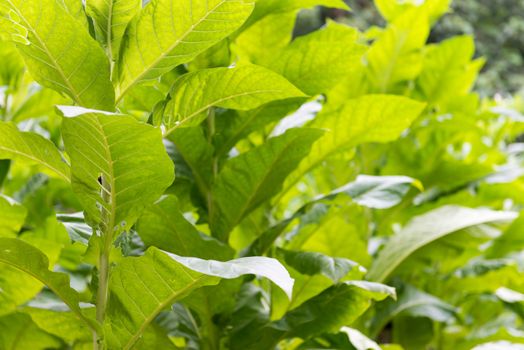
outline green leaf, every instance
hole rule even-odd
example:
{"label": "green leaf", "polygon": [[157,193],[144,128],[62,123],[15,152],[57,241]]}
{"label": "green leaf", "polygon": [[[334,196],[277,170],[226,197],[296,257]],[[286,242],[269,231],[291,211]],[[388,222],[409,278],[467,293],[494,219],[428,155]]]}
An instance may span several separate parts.
{"label": "green leaf", "polygon": [[300,165],[290,176],[286,181],[284,194],[307,173],[320,165],[323,161],[340,152],[347,151],[361,143],[376,142],[385,143],[396,139],[420,114],[424,108],[424,104],[404,97],[391,95],[366,95],[355,99],[351,99],[337,109],[321,113],[307,126],[329,130],[313,147],[310,153]]}
{"label": "green leaf", "polygon": [[490,342],[481,344],[471,349],[473,350],[524,350],[524,345],[515,343],[513,343],[506,341],[496,341],[494,342]]}
{"label": "green leaf", "polygon": [[270,14],[285,13],[296,10],[311,8],[317,6],[322,6],[347,10],[350,10],[343,0],[257,0],[256,3],[255,9],[246,26],[251,24]]}
{"label": "green leaf", "polygon": [[417,80],[417,84],[427,100],[433,103],[443,103],[455,99],[459,96],[465,95],[469,92],[475,81],[478,73],[484,63],[482,59],[472,61],[475,51],[475,45],[472,37],[468,36],[459,36],[444,41],[437,45],[429,47],[428,51],[424,59],[424,67],[420,75]]}
{"label": "green leaf", "polygon": [[355,348],[355,350],[382,350],[380,346],[375,342],[367,337],[357,329],[346,327],[341,328],[341,332],[346,334],[350,342]]}
{"label": "green leaf", "polygon": [[255,327],[248,323],[236,330],[232,337],[231,349],[236,350],[244,349],[249,350],[259,350],[272,349],[281,339],[298,337],[306,339],[325,333],[335,333],[343,326],[351,324],[370,307],[372,299],[379,301],[389,297],[395,297],[395,292],[393,288],[380,284],[362,281],[349,281],[329,288],[286,314],[282,319]]}
{"label": "green leaf", "polygon": [[85,342],[92,340],[92,334],[86,326],[76,318],[74,313],[66,311],[57,311],[30,307],[28,308],[23,308],[23,313],[30,315],[34,323],[41,329],[50,334],[57,336],[71,344],[82,341]]}
{"label": "green leaf", "polygon": [[271,102],[253,110],[237,112],[226,118],[216,118],[216,123],[217,131],[215,139],[216,149],[217,155],[226,155],[237,143],[251,134],[265,130],[266,126],[278,121],[297,109],[305,102],[306,98],[296,98]]}
{"label": "green leaf", "polygon": [[158,314],[202,286],[217,284],[221,278],[232,279],[247,274],[253,274],[269,278],[287,293],[291,294],[293,282],[286,270],[274,259],[262,257],[245,258],[224,262],[182,257],[172,254],[167,254],[155,248],[150,248],[144,256],[137,258],[126,258],[113,271],[110,282],[111,294],[108,318],[105,325],[107,340],[111,347],[122,349],[131,349],[140,338],[143,333]]}
{"label": "green leaf", "polygon": [[86,0],[86,12],[94,21],[97,38],[107,49],[109,59],[116,60],[118,57],[121,42],[128,24],[134,16],[138,14],[142,7],[142,0]]}
{"label": "green leaf", "polygon": [[390,91],[399,83],[411,80],[417,77],[422,68],[422,59],[421,50],[425,43],[429,35],[429,21],[426,12],[413,10],[404,12],[384,30],[366,53],[365,58],[368,76],[374,86],[376,91],[383,93]]}
{"label": "green leaf", "polygon": [[322,134],[322,130],[310,129],[290,129],[285,134],[270,139],[261,146],[234,158],[228,161],[217,177],[213,190],[213,205],[210,209],[210,216],[212,231],[222,240],[227,239],[229,233],[243,218],[257,207],[278,193],[284,180],[310,150],[311,146]]}
{"label": "green leaf", "polygon": [[341,193],[345,193],[351,197],[354,202],[366,207],[378,209],[385,209],[390,208],[400,203],[412,186],[422,190],[422,185],[419,181],[409,177],[403,176],[379,176],[359,175],[355,181],[332,192],[333,196]]}
{"label": "green leaf", "polygon": [[84,8],[84,4],[82,1],[72,0],[58,0],[59,3],[66,9],[68,13],[83,25],[87,28],[88,27],[88,23]]}
{"label": "green leaf", "polygon": [[0,122],[0,138],[2,142],[0,145],[0,159],[18,159],[35,163],[44,167],[52,173],[56,174],[61,178],[69,182],[70,180],[69,167],[62,158],[61,154],[52,142],[37,134],[29,132],[20,132],[14,124]]}
{"label": "green leaf", "polygon": [[78,293],[70,287],[69,277],[66,274],[53,272],[49,270],[49,261],[46,255],[33,246],[18,239],[10,238],[0,238],[0,262],[18,270],[32,277],[48,287],[52,291],[63,301],[76,316],[79,319],[92,329],[96,329],[95,322],[84,315],[79,306],[80,299]]}
{"label": "green leaf", "polygon": [[181,213],[178,201],[175,196],[165,196],[147,209],[137,223],[136,229],[146,246],[154,246],[160,249],[179,255],[197,257],[205,259],[227,260],[231,258],[234,252],[228,246],[217,240],[200,232],[190,223],[185,218]]}
{"label": "green leaf", "polygon": [[[38,6],[30,4],[23,0],[1,0],[0,3],[8,9],[11,22],[11,35],[24,59],[29,70],[34,79],[44,86],[52,88],[70,96],[75,103],[85,107],[109,110],[114,110],[114,92],[109,77],[109,63],[103,51],[93,39],[79,21],[75,20],[57,0],[41,0]],[[68,30],[56,29],[58,25]]]}
{"label": "green leaf", "polygon": [[392,237],[373,263],[366,278],[371,280],[381,282],[387,280],[397,267],[412,254],[419,249],[437,240],[460,230],[484,224],[513,221],[518,215],[516,213],[483,209],[474,209],[457,206],[444,206],[414,218],[397,234]]}
{"label": "green leaf", "polygon": [[178,65],[188,62],[207,49],[226,37],[239,27],[249,16],[254,6],[253,0],[200,0],[196,1],[188,0],[177,1],[167,0],[152,0],[130,24],[123,39],[121,55],[118,64],[119,80],[118,78],[119,100],[130,87],[142,81],[155,79]]}
{"label": "green leaf", "polygon": [[10,198],[0,194],[0,237],[15,237],[20,230],[25,220],[27,214],[27,210],[21,205],[15,201]]}
{"label": "green leaf", "polygon": [[26,349],[39,350],[54,349],[61,348],[63,344],[59,339],[43,331],[32,321],[30,316],[22,313],[15,313],[1,317],[0,318],[0,329],[3,329],[0,333],[0,349],[21,350],[28,350]]}
{"label": "green leaf", "polygon": [[303,91],[310,95],[325,93],[333,87],[355,67],[364,52],[365,47],[356,43],[359,31],[345,25],[329,22],[325,28],[296,39],[272,60],[268,67],[285,77]]}
{"label": "green leaf", "polygon": [[285,262],[300,273],[306,275],[314,275],[321,274],[329,278],[336,283],[340,281],[344,277],[353,269],[358,268],[363,272],[366,271],[360,265],[350,260],[343,258],[336,258],[314,252],[293,251],[281,249],[277,250],[282,254]]}
{"label": "green leaf", "polygon": [[170,99],[165,108],[164,115],[164,123],[167,129],[164,134],[168,135],[175,129],[180,127],[197,125],[204,119],[209,108],[213,106],[239,110],[250,110],[272,101],[305,96],[285,79],[265,68],[253,65],[235,68],[217,68],[198,71],[184,75],[176,81],[171,90]]}
{"label": "green leaf", "polygon": [[273,61],[276,55],[288,45],[291,41],[298,11],[299,10],[295,9],[288,12],[280,13],[280,12],[267,15],[254,23],[240,33],[236,38],[234,48],[241,60],[246,57],[250,63],[264,65]]}
{"label": "green leaf", "polygon": [[332,333],[338,331],[342,325],[349,325],[355,321],[371,304],[371,300],[381,301],[388,297],[396,298],[395,289],[381,284],[363,281],[350,281],[332,287],[315,297],[309,300],[297,308],[290,312],[284,317],[285,323],[289,325],[290,329],[289,336],[307,338],[323,333]]}
{"label": "green leaf", "polygon": [[174,174],[173,164],[167,154],[163,145],[160,130],[139,122],[129,116],[117,115],[75,107],[62,107],[59,108],[64,115],[62,130],[66,149],[71,158],[72,170],[72,187],[84,207],[86,217],[105,232],[117,233],[130,228],[144,209],[161,196],[166,188],[172,183]]}
{"label": "green leaf", "polygon": [[410,285],[407,285],[397,288],[398,300],[394,301],[389,300],[377,306],[376,312],[372,320],[370,327],[370,331],[373,336],[377,336],[384,326],[397,316],[426,317],[438,322],[445,322],[456,316],[457,310],[451,305],[432,295],[421,291]]}

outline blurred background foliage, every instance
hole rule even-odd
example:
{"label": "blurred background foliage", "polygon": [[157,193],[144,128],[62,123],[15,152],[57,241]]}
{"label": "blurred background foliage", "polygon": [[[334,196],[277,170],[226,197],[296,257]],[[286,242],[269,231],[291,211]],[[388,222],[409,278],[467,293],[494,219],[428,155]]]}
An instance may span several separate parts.
{"label": "blurred background foliage", "polygon": [[[451,10],[442,17],[433,27],[428,42],[439,42],[457,35],[471,35],[475,38],[476,50],[476,57],[484,57],[486,62],[476,84],[475,90],[483,97],[491,97],[495,96],[506,97],[517,94],[524,95],[524,0],[462,0],[451,3]],[[347,12],[335,9],[319,9],[302,11],[295,34],[303,34],[321,26],[327,18],[332,18],[358,28],[363,32],[374,26],[384,27],[385,21],[371,0],[345,0],[353,11]]]}

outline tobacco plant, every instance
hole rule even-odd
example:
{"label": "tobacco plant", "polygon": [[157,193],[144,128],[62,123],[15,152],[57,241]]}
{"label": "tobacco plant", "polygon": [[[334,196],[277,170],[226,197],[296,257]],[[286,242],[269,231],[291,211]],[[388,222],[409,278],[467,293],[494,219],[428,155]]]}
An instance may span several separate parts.
{"label": "tobacco plant", "polygon": [[[522,293],[516,255],[520,219],[503,231],[519,214],[521,190],[519,148],[511,143],[521,130],[514,111],[483,106],[470,91],[483,61],[475,58],[472,38],[465,36],[426,46],[430,26],[449,8],[449,1],[437,0],[416,4],[377,0],[376,5],[389,24],[363,33],[334,21],[306,35],[292,37],[297,12],[319,5],[349,10],[342,0],[149,0],[0,0],[0,83],[1,87],[0,173],[0,349],[378,349],[378,342],[394,342],[407,349],[425,348],[460,349],[494,340],[519,340],[500,331],[480,331],[496,314],[505,330],[520,327]],[[470,278],[480,285],[488,273],[493,284],[469,289],[461,285]],[[491,306],[485,316],[475,311],[473,305],[485,302]]]}

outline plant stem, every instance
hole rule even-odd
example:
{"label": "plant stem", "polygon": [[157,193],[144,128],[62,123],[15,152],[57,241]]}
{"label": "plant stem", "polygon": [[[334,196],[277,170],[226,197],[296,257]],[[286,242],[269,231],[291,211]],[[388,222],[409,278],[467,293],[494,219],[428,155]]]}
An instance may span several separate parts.
{"label": "plant stem", "polygon": [[9,94],[7,90],[7,88],[4,92],[3,100],[3,104],[1,109],[0,110],[0,120],[5,121],[7,120],[8,110]]}
{"label": "plant stem", "polygon": [[[109,225],[105,226],[101,233],[100,238],[101,242],[98,271],[98,287],[96,301],[96,318],[99,323],[103,325],[107,308],[109,289],[110,267],[110,256],[113,237],[113,222],[112,217],[107,217],[107,213],[103,212],[103,222],[109,222]],[[100,180],[101,186],[105,189],[102,193],[102,196],[105,202],[109,203],[111,200],[109,193],[112,193],[111,187],[105,178],[101,175]],[[98,334],[94,348],[96,350],[104,348],[103,344],[97,343],[101,340]]]}
{"label": "plant stem", "polygon": [[[215,120],[215,111],[213,107],[211,107],[208,112],[207,125],[208,123],[208,143],[213,146],[213,138],[216,131]],[[207,198],[208,215],[210,219],[213,215],[213,199],[211,190],[209,185],[208,187]],[[218,162],[217,157],[213,153],[212,162],[213,179],[215,178],[218,172]]]}

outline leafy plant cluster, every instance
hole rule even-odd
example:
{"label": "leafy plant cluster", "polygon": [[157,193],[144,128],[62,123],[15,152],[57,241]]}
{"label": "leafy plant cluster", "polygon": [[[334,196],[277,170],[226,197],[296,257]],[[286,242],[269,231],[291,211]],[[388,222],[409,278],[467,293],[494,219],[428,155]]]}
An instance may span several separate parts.
{"label": "leafy plant cluster", "polygon": [[141,0],[17,0],[0,0],[1,59],[0,194],[0,349],[424,349],[490,349],[497,344],[513,350],[524,338],[522,327],[524,298],[521,217],[523,190],[522,145],[514,141],[522,132],[523,116],[513,109],[482,101],[470,91],[484,60],[474,58],[473,38],[460,35],[437,44],[427,44],[431,26],[448,10],[449,1],[402,2],[375,0],[388,25],[362,32],[334,21],[309,34],[292,38],[297,12],[319,5],[347,10],[342,0],[152,0],[143,6]]}

